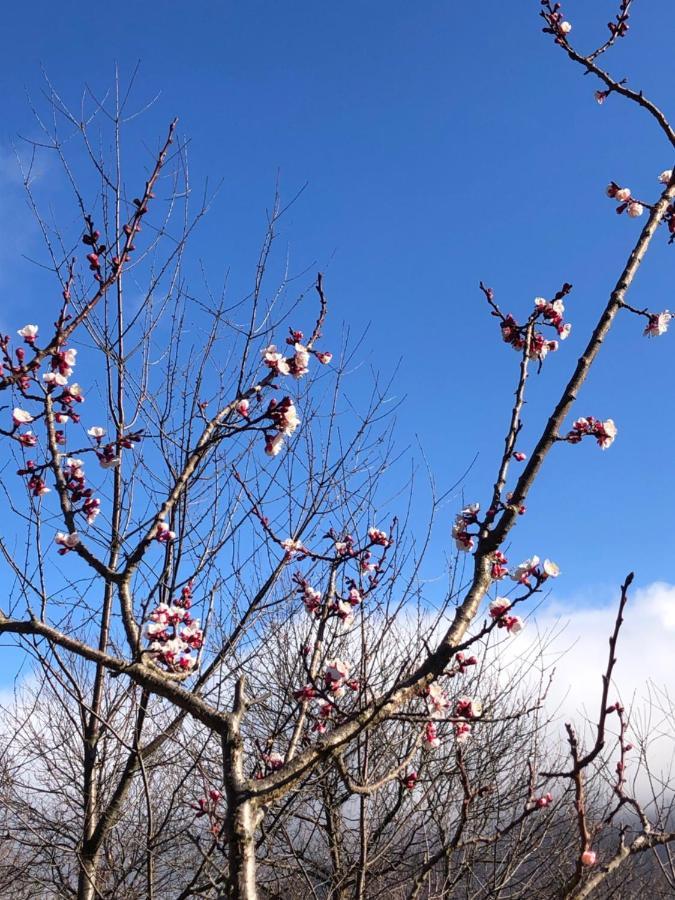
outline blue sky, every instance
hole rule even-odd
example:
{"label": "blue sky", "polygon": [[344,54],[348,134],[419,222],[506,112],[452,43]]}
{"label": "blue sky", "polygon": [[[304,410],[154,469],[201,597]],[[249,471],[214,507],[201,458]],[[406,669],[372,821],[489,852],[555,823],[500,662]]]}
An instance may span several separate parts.
{"label": "blue sky", "polygon": [[[603,189],[611,178],[652,199],[657,194],[656,175],[673,162],[669,148],[647,116],[612,97],[602,108],[592,98],[596,86],[542,34],[537,1],[460,3],[161,2],[99,12],[71,2],[8,5],[0,67],[0,152],[4,246],[0,250],[1,328],[14,330],[36,306],[37,274],[19,255],[40,245],[14,176],[11,147],[19,134],[35,134],[27,97],[39,102],[42,66],[63,96],[76,107],[85,83],[101,95],[110,86],[117,63],[124,79],[141,62],[135,95],[138,106],[162,92],[135,128],[152,149],[175,114],[189,140],[193,185],[223,183],[195,250],[217,279],[229,268],[234,290],[249,283],[277,173],[285,197],[308,185],[281,228],[295,271],[315,266],[324,269],[333,313],[328,333],[337,344],[343,323],[357,334],[369,327],[361,359],[387,375],[400,360],[393,391],[404,397],[397,432],[402,448],[419,440],[441,485],[453,484],[477,453],[479,458],[463,485],[465,498],[485,500],[507,421],[517,358],[502,342],[477,289],[480,278],[492,286],[505,310],[524,315],[536,295],[552,296],[566,279],[576,286],[567,303],[573,334],[532,385],[522,449],[526,451],[569,374],[641,224],[615,215]],[[647,342],[638,321],[626,315],[615,329],[576,411],[616,420],[620,437],[607,453],[589,445],[558,448],[550,458],[514,539],[513,561],[536,552],[556,558],[564,572],[556,593],[594,602],[634,568],[640,584],[675,581],[672,458],[675,423],[668,410],[673,371],[673,335]],[[668,0],[637,4],[629,36],[606,60],[612,71],[666,104],[674,76]],[[660,237],[638,278],[631,301],[637,306],[674,307],[671,276],[675,251]],[[570,0],[564,6],[580,48],[603,40],[615,2]],[[456,506],[453,500],[435,546],[439,563]],[[355,376],[353,390],[362,390],[365,379]]]}

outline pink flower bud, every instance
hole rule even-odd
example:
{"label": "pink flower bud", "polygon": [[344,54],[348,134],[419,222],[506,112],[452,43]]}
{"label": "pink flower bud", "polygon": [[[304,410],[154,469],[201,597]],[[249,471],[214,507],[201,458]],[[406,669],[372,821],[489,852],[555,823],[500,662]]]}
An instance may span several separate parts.
{"label": "pink flower bud", "polygon": [[583,866],[591,866],[595,865],[597,859],[597,855],[595,851],[589,850],[585,850],[581,856],[581,862]]}

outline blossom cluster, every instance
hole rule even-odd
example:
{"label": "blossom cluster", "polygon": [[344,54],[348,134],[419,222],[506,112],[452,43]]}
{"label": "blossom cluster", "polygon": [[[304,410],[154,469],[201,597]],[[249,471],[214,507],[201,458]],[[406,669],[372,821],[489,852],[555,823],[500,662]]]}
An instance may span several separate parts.
{"label": "blossom cluster", "polygon": [[319,618],[325,613],[327,617],[333,616],[338,618],[344,627],[350,627],[354,621],[354,610],[363,602],[363,593],[353,581],[349,581],[349,589],[345,597],[337,595],[325,606],[321,592],[312,587],[307,580],[296,573],[293,577],[305,607],[310,616]]}
{"label": "blossom cluster", "polygon": [[[66,442],[65,430],[57,426],[80,422],[80,415],[76,410],[77,404],[84,402],[84,392],[79,384],[70,382],[77,359],[77,350],[73,348],[63,349],[59,348],[48,356],[49,370],[42,375],[44,388],[57,408],[53,411],[54,439],[57,446],[64,446]],[[100,511],[100,501],[93,496],[93,490],[87,486],[83,460],[65,456],[63,470],[65,490],[74,512],[83,514],[89,525],[93,524]],[[105,429],[99,426],[92,426],[86,432],[95,444],[93,450],[102,468],[111,468],[120,464],[119,448],[130,448],[141,439],[142,432],[130,433],[108,443],[103,442]],[[12,436],[23,448],[35,448],[38,442],[37,434],[25,427],[37,421],[31,412],[16,406],[12,412]],[[28,476],[27,486],[33,496],[42,497],[50,491],[42,476],[47,467],[28,460],[25,468],[18,471],[19,476]],[[28,389],[31,377],[24,365],[25,354],[21,347],[15,351],[19,366],[11,371],[22,374],[18,385],[24,392]],[[66,534],[58,532],[56,539],[61,555],[69,552],[80,542],[76,532]],[[34,350],[39,333],[39,325],[28,323],[16,332]],[[1,340],[7,361],[9,340],[7,336]]]}
{"label": "blossom cluster", "polygon": [[312,711],[315,721],[311,730],[320,734],[326,733],[328,722],[336,711],[335,700],[345,696],[347,690],[357,692],[360,688],[360,681],[356,678],[349,678],[350,666],[338,657],[326,661],[322,677],[323,683],[323,689],[319,689],[309,682],[293,693],[294,698],[300,702],[318,701],[318,707]]}
{"label": "blossom cluster", "polygon": [[609,198],[616,200],[619,204],[616,209],[617,214],[621,214],[625,211],[627,215],[633,218],[640,217],[644,211],[644,204],[632,197],[630,188],[626,187],[620,187],[617,183],[612,181],[606,188],[606,193]]}
{"label": "blossom cluster", "polygon": [[547,24],[542,30],[545,33],[552,34],[555,38],[556,43],[561,44],[565,44],[568,36],[572,29],[572,25],[564,16],[559,2],[551,3],[550,0],[541,0],[542,7],[544,7],[540,14],[544,19]]}
{"label": "blossom cluster", "polygon": [[456,547],[459,551],[466,552],[473,551],[475,544],[474,539],[474,535],[469,534],[467,528],[478,523],[478,513],[481,506],[477,503],[466,506],[456,517],[452,529],[452,536],[455,542]]}
{"label": "blossom cluster", "polygon": [[563,440],[573,444],[579,443],[585,436],[591,436],[595,438],[598,444],[603,450],[609,448],[614,441],[618,431],[613,419],[608,419],[603,421],[590,417],[583,417],[576,420],[573,424],[572,429]]}
{"label": "blossom cluster", "polygon": [[[517,351],[521,352],[526,347],[526,330],[518,324],[513,316],[509,314],[503,318],[500,326],[503,340]],[[541,332],[533,332],[530,339],[528,354],[529,358],[541,361],[550,353],[558,350],[558,340],[547,340]]]}
{"label": "blossom cluster", "polygon": [[[538,556],[534,556],[521,563],[510,573],[506,567],[507,560],[501,552],[497,551],[493,556],[492,571],[492,577],[496,580],[500,580],[508,575],[516,582],[531,590],[537,590],[547,579],[558,577],[560,570],[556,563],[548,559],[541,562]],[[524,627],[524,621],[519,617],[510,613],[512,602],[506,597],[497,596],[489,605],[489,616],[497,622],[497,627],[505,629],[509,633],[514,635],[519,633]]]}
{"label": "blossom cluster", "polygon": [[535,306],[542,315],[545,320],[556,329],[561,340],[565,340],[569,335],[571,331],[571,324],[564,322],[563,317],[565,310],[565,306],[562,297],[556,297],[553,301],[549,301],[544,298],[537,297],[534,302]]}
{"label": "blossom cluster", "polygon": [[210,830],[213,835],[217,837],[221,832],[222,828],[222,815],[219,809],[219,804],[222,797],[221,792],[216,789],[212,789],[208,791],[207,796],[199,798],[197,802],[189,805],[196,811],[195,818],[201,818],[208,815],[210,823]]}
{"label": "blossom cluster", "polygon": [[51,488],[48,487],[41,474],[44,470],[45,466],[39,467],[32,460],[28,460],[25,468],[17,470],[17,475],[27,477],[27,486],[29,491],[33,497],[39,498],[50,492]]}
{"label": "blossom cluster", "polygon": [[[560,345],[557,339],[547,339],[541,331],[532,330],[527,345],[527,335],[530,325],[520,326],[512,315],[508,314],[502,317],[500,324],[502,339],[516,351],[521,352],[528,346],[528,358],[541,362],[545,359],[549,352],[555,352]],[[565,284],[551,301],[541,297],[536,297],[534,301],[534,315],[530,320],[540,319],[544,324],[554,328],[557,333],[559,340],[564,340],[569,336],[572,326],[564,321],[565,306],[563,300],[571,289],[571,285]]]}
{"label": "blossom cluster", "polygon": [[559,576],[560,572],[559,566],[554,562],[545,558],[542,564],[539,557],[535,555],[521,563],[515,568],[511,574],[512,580],[531,588],[533,579],[537,588],[549,578],[555,578]]}
{"label": "blossom cluster", "polygon": [[[444,717],[450,707],[450,703],[444,691],[437,684],[432,684],[425,690],[425,695],[434,715],[425,725],[422,741],[423,749],[428,751],[439,747],[441,742],[438,732],[438,728],[434,719]],[[453,732],[456,743],[461,745],[467,742],[472,732],[470,721],[481,717],[483,709],[481,701],[467,696],[461,696],[455,703],[452,716],[453,722]]]}
{"label": "blossom cluster", "polygon": [[[437,748],[441,742],[436,721],[451,716],[453,723],[453,731],[456,742],[461,744],[467,741],[471,734],[472,728],[468,721],[481,717],[483,708],[481,701],[467,696],[461,696],[452,704],[445,689],[437,682],[433,682],[422,689],[421,696],[425,699],[429,716],[422,738],[423,749],[429,750]],[[458,667],[448,674],[452,677],[460,672],[464,672],[466,668],[477,663],[476,657],[465,658],[461,652],[458,656]]]}
{"label": "blossom cluster", "polygon": [[518,616],[510,615],[509,611],[512,605],[510,599],[503,597],[497,597],[489,604],[489,614],[496,621],[499,628],[505,628],[509,634],[518,634],[524,628],[524,621]]}
{"label": "blossom cluster", "polygon": [[290,437],[295,432],[301,421],[297,414],[297,410],[290,397],[285,397],[278,403],[274,398],[270,401],[266,415],[273,423],[274,430],[265,430],[265,451],[267,455],[274,457],[281,451],[286,437]]}
{"label": "blossom cluster", "polygon": [[370,576],[372,587],[376,581],[376,576],[380,569],[381,561],[377,563],[372,561],[373,557],[370,547],[382,547],[385,551],[394,544],[394,540],[387,533],[371,526],[367,531],[369,542],[367,547],[360,549],[356,546],[354,538],[351,534],[338,535],[332,528],[325,536],[334,541],[334,548],[339,557],[358,560],[361,574]]}
{"label": "blossom cluster", "polygon": [[168,523],[167,523],[161,518],[156,525],[154,533],[154,538],[158,543],[166,544],[176,539],[176,532],[171,529]]}
{"label": "blossom cluster", "polygon": [[186,673],[192,671],[198,660],[192,653],[201,649],[204,637],[199,620],[193,619],[189,612],[192,602],[192,586],[190,582],[182,590],[180,596],[168,604],[161,602],[149,613],[145,626],[145,634],[149,644],[148,650],[152,657],[170,672]]}
{"label": "blossom cluster", "polygon": [[543,809],[549,807],[553,802],[553,796],[549,791],[546,794],[540,797],[536,798],[532,798],[531,802],[534,807],[538,809]]}
{"label": "blossom cluster", "polygon": [[65,487],[69,495],[71,504],[75,506],[82,501],[81,511],[85,516],[88,524],[92,526],[100,511],[100,500],[93,496],[93,490],[86,486],[86,477],[82,460],[67,457],[64,462]]}
{"label": "blossom cluster", "polygon": [[[309,362],[312,355],[323,365],[330,363],[333,354],[326,351],[317,351],[303,344],[304,336],[301,331],[290,330],[290,336],[285,342],[293,348],[293,355],[285,356],[274,343],[262,349],[263,363],[277,376],[292,376],[297,379],[302,378],[309,370]],[[288,396],[281,401],[271,401],[265,416],[272,420],[273,429],[265,429],[265,451],[267,455],[274,457],[280,452],[284,444],[284,439],[292,435],[300,423],[294,404]],[[238,403],[237,410],[246,419],[249,415],[249,401],[245,399]]]}
{"label": "blossom cluster", "polygon": [[658,313],[648,313],[648,322],[643,332],[644,336],[651,337],[661,336],[666,332],[673,315],[668,309]]}

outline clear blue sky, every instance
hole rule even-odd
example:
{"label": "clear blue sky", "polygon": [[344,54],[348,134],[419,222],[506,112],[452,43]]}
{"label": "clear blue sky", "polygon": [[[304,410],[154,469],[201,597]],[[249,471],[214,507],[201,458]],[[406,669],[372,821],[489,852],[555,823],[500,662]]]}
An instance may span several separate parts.
{"label": "clear blue sky", "polygon": [[[357,332],[371,324],[362,357],[387,373],[402,359],[395,390],[408,396],[398,423],[400,444],[420,440],[441,483],[452,484],[478,452],[479,459],[463,486],[467,499],[485,499],[507,419],[517,356],[502,343],[477,289],[480,278],[492,286],[505,309],[523,314],[537,295],[551,296],[566,279],[576,286],[567,306],[574,333],[533,385],[522,448],[529,452],[532,435],[573,366],[597,313],[604,303],[641,224],[615,215],[603,189],[612,178],[651,198],[657,194],[656,174],[674,164],[668,146],[646,116],[614,98],[600,108],[592,98],[596,86],[542,34],[538,0],[513,3],[403,2],[158,2],[112,7],[39,1],[5,5],[0,63],[2,194],[0,202],[2,329],[19,327],[36,304],[34,271],[16,252],[39,244],[11,173],[11,145],[18,133],[35,133],[26,97],[42,91],[41,65],[67,100],[75,105],[85,83],[103,94],[118,63],[124,78],[140,60],[137,103],[162,93],[139,127],[153,148],[171,116],[179,115],[181,133],[191,139],[192,185],[223,180],[223,189],[200,236],[197,251],[216,275],[229,268],[241,285],[249,278],[278,170],[285,197],[309,182],[282,229],[296,270],[315,265],[326,270],[334,340],[345,321]],[[558,560],[566,577],[557,587],[560,597],[599,596],[635,567],[639,584],[661,579],[675,583],[675,532],[672,525],[674,420],[671,414],[674,334],[647,342],[638,321],[626,316],[616,328],[578,406],[578,413],[615,418],[620,434],[612,449],[561,447],[551,456],[514,541],[513,559],[538,551]],[[630,35],[606,60],[611,69],[662,103],[673,102],[672,2],[636,3]],[[635,286],[633,304],[675,309],[672,281],[675,252],[660,237]],[[604,36],[615,2],[570,0],[564,6],[580,48],[589,48]],[[438,549],[448,542],[454,506],[448,508]]]}

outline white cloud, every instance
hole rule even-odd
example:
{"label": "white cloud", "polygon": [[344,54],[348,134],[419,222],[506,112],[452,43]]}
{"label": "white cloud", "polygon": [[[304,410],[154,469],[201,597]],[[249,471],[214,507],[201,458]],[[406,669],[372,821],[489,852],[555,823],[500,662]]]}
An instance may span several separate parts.
{"label": "white cloud", "polygon": [[[616,659],[608,701],[610,705],[619,700],[629,713],[628,739],[637,749],[629,756],[628,781],[643,803],[650,804],[653,786],[646,773],[656,777],[656,784],[667,785],[666,795],[670,795],[675,783],[675,707],[669,696],[674,674],[675,606],[675,585],[656,582],[641,588],[631,589],[617,646]],[[555,676],[546,701],[546,711],[556,717],[548,732],[554,746],[566,744],[565,722],[571,721],[587,750],[595,739],[594,725],[599,716],[603,674],[607,667],[610,635],[613,630],[618,609],[619,587],[614,596],[592,606],[575,603],[552,604],[539,611],[522,634],[505,647],[507,657],[530,653],[544,633],[549,637],[545,653],[546,661],[555,668]],[[617,718],[610,715],[607,722],[607,742],[604,754],[607,759],[616,760]],[[638,765],[638,752],[643,758]]]}
{"label": "white cloud", "polygon": [[[553,604],[536,615],[536,628],[545,633],[555,628],[561,632],[548,651],[552,660],[559,656],[551,701],[561,703],[563,715],[572,716],[585,708],[595,715],[599,702],[602,675],[607,665],[609,636],[613,630],[618,607],[619,591],[617,587],[616,596],[600,605],[591,607],[570,603],[563,608]],[[663,689],[673,682],[673,642],[675,638],[675,585],[657,582],[642,588],[630,589],[624,622],[619,637],[610,702],[620,699],[627,707],[633,699],[638,707],[647,701],[649,683]],[[526,640],[527,630],[520,638]]]}

